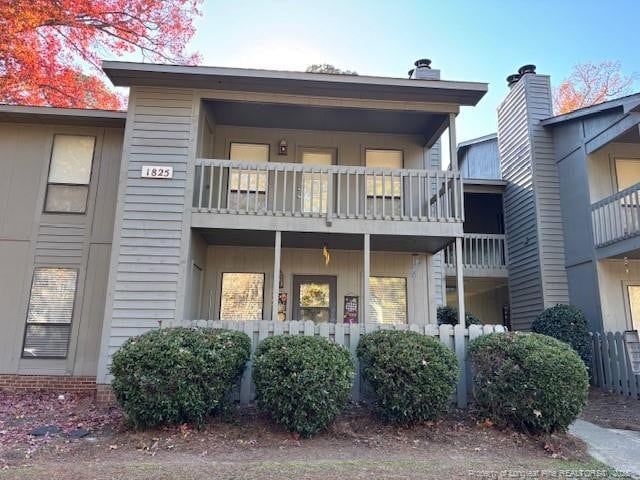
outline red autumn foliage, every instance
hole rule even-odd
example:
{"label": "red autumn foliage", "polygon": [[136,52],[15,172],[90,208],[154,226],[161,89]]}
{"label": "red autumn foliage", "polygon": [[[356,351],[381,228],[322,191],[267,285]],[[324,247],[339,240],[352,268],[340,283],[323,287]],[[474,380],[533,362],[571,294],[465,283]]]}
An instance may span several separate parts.
{"label": "red autumn foliage", "polygon": [[0,103],[83,108],[119,109],[125,107],[125,99],[108,86],[100,69],[100,58],[106,56],[118,56],[138,51],[146,61],[170,63],[196,63],[200,56],[184,54],[185,48],[195,31],[192,19],[200,13],[201,0],[0,0]]}
{"label": "red autumn foliage", "polygon": [[570,76],[561,83],[554,91],[554,110],[556,115],[562,114],[617,98],[629,94],[635,77],[621,74],[621,62],[607,61],[596,64],[591,62],[575,65]]}

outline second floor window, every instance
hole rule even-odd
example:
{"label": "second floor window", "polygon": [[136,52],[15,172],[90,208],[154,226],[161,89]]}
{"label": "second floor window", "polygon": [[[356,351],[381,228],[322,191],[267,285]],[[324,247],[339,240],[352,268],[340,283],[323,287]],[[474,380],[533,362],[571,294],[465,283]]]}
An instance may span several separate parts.
{"label": "second floor window", "polygon": [[[268,182],[268,172],[263,170],[236,168],[232,168],[230,172],[229,181],[229,208],[233,210],[258,211],[264,211],[266,208],[266,197]],[[269,144],[234,143],[230,144],[230,159],[244,163],[267,163],[269,160]]]}
{"label": "second floor window", "polygon": [[[323,214],[327,212],[328,184],[329,178],[327,173],[317,172],[305,172],[302,176],[301,194],[302,196],[302,211],[305,213],[321,213]],[[315,166],[329,166],[334,164],[335,151],[330,149],[305,149],[302,150],[302,163],[306,165]]]}
{"label": "second floor window", "polygon": [[[388,173],[383,173],[372,175],[367,175],[366,180],[367,210],[367,214],[377,216],[400,216],[402,211],[402,180],[400,176],[393,176],[391,171]],[[399,150],[366,149],[365,154],[365,161],[366,167],[384,170],[400,169],[403,168],[403,152]]]}
{"label": "second floor window", "polygon": [[615,164],[617,181],[618,191],[624,190],[640,182],[640,159],[625,159],[615,158]]}
{"label": "second floor window", "polygon": [[86,213],[89,188],[95,144],[95,137],[91,136],[67,135],[55,135],[54,138],[49,171],[44,211],[48,213]]}

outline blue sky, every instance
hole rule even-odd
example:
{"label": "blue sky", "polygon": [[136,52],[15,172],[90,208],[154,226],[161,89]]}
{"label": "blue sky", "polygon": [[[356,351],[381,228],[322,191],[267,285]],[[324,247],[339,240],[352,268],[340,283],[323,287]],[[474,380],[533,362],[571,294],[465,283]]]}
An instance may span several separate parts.
{"label": "blue sky", "polygon": [[[536,63],[539,73],[550,74],[555,85],[565,78],[574,64],[587,61],[620,60],[625,74],[640,73],[640,55],[638,49],[637,23],[640,16],[640,1],[547,0],[477,1],[448,0],[396,1],[233,1],[205,0],[203,15],[197,22],[197,33],[190,46],[203,55],[203,64],[208,65],[303,70],[311,63],[329,63],[364,74],[403,77],[416,58],[432,58],[434,68],[440,69],[443,79],[489,82],[489,92],[476,108],[463,108],[458,123],[459,141],[494,132],[496,128],[496,107],[507,91],[505,77],[524,63]],[[633,89],[640,90],[640,83],[636,82]]]}

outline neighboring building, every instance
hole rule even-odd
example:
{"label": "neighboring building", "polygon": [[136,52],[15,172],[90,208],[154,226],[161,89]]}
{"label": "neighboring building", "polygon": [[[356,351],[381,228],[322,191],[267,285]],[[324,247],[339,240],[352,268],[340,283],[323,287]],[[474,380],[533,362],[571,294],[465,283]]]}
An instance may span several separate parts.
{"label": "neighboring building", "polygon": [[[461,106],[474,106],[486,92],[487,84],[439,80],[439,72],[422,63],[409,79],[105,62],[104,70],[116,85],[130,87],[129,110],[125,113],[0,106],[0,161],[5,171],[0,208],[0,306],[6,318],[0,358],[0,385],[38,385],[75,377],[77,389],[107,383],[110,356],[128,338],[154,328],[185,324],[193,319],[296,320],[379,322],[436,323],[436,307],[443,302],[454,272],[456,289],[463,291],[462,277],[470,269],[492,271],[478,252],[489,240],[467,240],[471,223],[462,221],[473,191],[491,196],[504,188],[500,180],[465,180],[465,198],[456,156],[455,120]],[[470,262],[444,260],[442,249],[455,243],[462,253],[463,236]],[[452,169],[441,169],[440,143],[452,145]],[[503,250],[497,246],[494,257],[504,279]],[[501,316],[484,321],[502,322]],[[447,128],[452,135],[440,139]]]}
{"label": "neighboring building", "polygon": [[619,331],[640,328],[640,181],[640,93],[558,116],[552,116],[552,97],[549,77],[536,74],[533,66],[521,77],[512,78],[511,91],[498,109],[499,128],[498,133],[503,178],[508,181],[504,202],[510,273],[511,313],[515,328],[528,328],[540,310],[558,303],[571,303],[584,310],[592,330]]}

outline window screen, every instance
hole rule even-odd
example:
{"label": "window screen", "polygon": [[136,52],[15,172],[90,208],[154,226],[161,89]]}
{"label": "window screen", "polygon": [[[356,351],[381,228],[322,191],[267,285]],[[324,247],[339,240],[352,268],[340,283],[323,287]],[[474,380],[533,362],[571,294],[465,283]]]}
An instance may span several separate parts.
{"label": "window screen", "polygon": [[23,357],[40,357],[63,358],[67,356],[75,298],[78,273],[77,269],[41,267],[35,269],[33,276],[27,317],[27,321],[23,353]]}
{"label": "window screen", "polygon": [[[233,209],[255,211],[262,211],[266,209],[266,196],[268,181],[268,171],[247,170],[232,168],[229,179],[229,208]],[[269,160],[269,144],[230,143],[230,159],[246,163],[267,163]]]}
{"label": "window screen", "polygon": [[[401,177],[388,175],[368,175],[366,178],[366,193],[370,200],[367,206],[367,214],[382,214],[384,209],[384,215],[400,215],[401,211],[402,182]],[[381,150],[367,149],[365,152],[365,162],[367,167],[371,168],[394,169],[399,169],[403,168],[403,152],[399,150]]]}
{"label": "window screen", "polygon": [[222,278],[221,300],[220,307],[220,320],[262,320],[263,310],[264,273],[223,273]]}
{"label": "window screen", "polygon": [[95,143],[95,137],[91,136],[63,135],[55,135],[51,157],[45,205],[45,212],[74,213],[85,213],[87,201]]}
{"label": "window screen", "polygon": [[370,299],[370,304],[369,313],[371,317],[370,321],[377,323],[407,323],[407,307],[406,278],[392,277],[370,277],[369,281]]}

